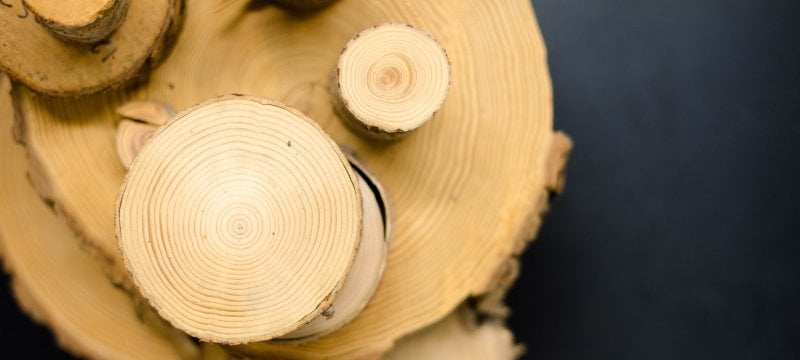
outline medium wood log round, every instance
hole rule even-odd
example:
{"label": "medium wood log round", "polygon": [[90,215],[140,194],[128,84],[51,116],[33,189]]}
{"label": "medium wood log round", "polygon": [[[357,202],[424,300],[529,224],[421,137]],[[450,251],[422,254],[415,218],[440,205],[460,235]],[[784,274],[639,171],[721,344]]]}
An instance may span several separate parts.
{"label": "medium wood log round", "polygon": [[[520,252],[535,233],[546,209],[549,191],[558,189],[570,141],[552,129],[552,97],[544,47],[528,0],[451,1],[427,2],[348,0],[300,18],[273,7],[253,8],[247,1],[233,2],[222,9],[210,2],[193,1],[188,5],[183,30],[171,53],[142,86],[78,99],[39,98],[22,87],[15,91],[33,169],[31,176],[41,193],[52,201],[94,250],[115,280],[129,286],[114,235],[114,203],[125,173],[115,152],[116,107],[132,99],[157,99],[181,110],[208,98],[228,93],[243,93],[282,100],[315,120],[336,142],[352,148],[375,173],[391,197],[395,212],[395,236],[382,281],[369,304],[353,321],[329,335],[296,346],[271,342],[235,347],[235,351],[258,356],[317,358],[375,356],[386,351],[394,340],[443,318],[466,298],[486,293],[502,278],[509,258]],[[365,28],[388,22],[412,23],[435,37],[447,51],[452,67],[449,94],[435,120],[398,142],[383,145],[368,141],[346,128],[333,112],[329,91],[331,73],[347,40]]]}
{"label": "medium wood log round", "polygon": [[[4,6],[0,5],[0,54],[0,69],[37,92],[58,96],[73,96],[91,94],[112,87],[118,87],[136,75],[147,62],[159,60],[166,42],[177,29],[183,0],[143,0],[131,1],[119,26],[111,35],[98,42],[84,44],[64,41],[53,36],[51,30],[39,23],[23,4],[21,0],[7,0]],[[70,7],[63,3],[46,0],[37,0],[29,3],[36,9]],[[122,5],[128,1],[116,0],[107,3]],[[48,16],[56,16],[49,9]],[[74,0],[76,4],[86,2]],[[124,9],[115,8],[118,13]]]}
{"label": "medium wood log round", "polygon": [[211,101],[190,109],[158,129],[135,158],[120,193],[117,220],[119,243],[133,279],[144,296],[162,316],[178,328],[202,340],[230,344],[268,340],[294,331],[329,308],[351,269],[362,235],[362,206],[358,179],[338,147],[315,123],[298,112],[262,99],[234,96]]}
{"label": "medium wood log round", "polygon": [[92,43],[102,40],[121,25],[127,11],[129,0],[72,0],[62,1],[40,0],[23,0],[24,6],[36,16],[37,21],[47,28],[55,35],[69,41],[74,41],[82,43]]}
{"label": "medium wood log round", "polygon": [[450,83],[450,65],[445,51],[431,35],[406,24],[384,24],[364,30],[348,41],[339,59],[335,72],[336,78],[332,86],[336,106],[342,116],[352,127],[368,136],[380,139],[390,139],[397,138],[421,126],[435,115],[445,100]]}

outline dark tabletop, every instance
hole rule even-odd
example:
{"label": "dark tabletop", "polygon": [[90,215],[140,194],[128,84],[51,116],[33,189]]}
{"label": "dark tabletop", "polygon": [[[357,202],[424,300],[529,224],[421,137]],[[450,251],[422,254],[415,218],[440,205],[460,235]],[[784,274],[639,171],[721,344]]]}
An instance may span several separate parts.
{"label": "dark tabletop", "polygon": [[[529,359],[800,359],[800,0],[533,0],[548,48],[555,95],[555,127],[570,133],[576,145],[569,164],[566,192],[554,201],[538,238],[523,256],[522,275],[509,297],[514,313],[510,321],[518,340],[527,344]],[[49,332],[20,314],[9,293],[6,276],[0,282],[0,336],[0,357],[63,357]]]}
{"label": "dark tabletop", "polygon": [[569,163],[566,192],[553,203],[537,241],[524,253],[522,274],[509,299],[514,312],[510,322],[519,340],[526,342],[530,359],[800,359],[800,0],[591,0],[533,0],[548,49],[554,87],[555,127],[569,133],[576,144]]}

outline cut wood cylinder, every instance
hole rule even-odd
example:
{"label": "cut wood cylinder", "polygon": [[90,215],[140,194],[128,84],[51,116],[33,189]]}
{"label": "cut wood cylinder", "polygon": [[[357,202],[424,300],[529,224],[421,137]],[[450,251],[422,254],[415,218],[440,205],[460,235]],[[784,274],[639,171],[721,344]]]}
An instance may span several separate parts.
{"label": "cut wood cylinder", "polygon": [[332,89],[336,109],[352,128],[371,137],[381,139],[394,139],[419,127],[432,118],[441,107],[446,97],[450,82],[450,65],[446,52],[431,35],[406,24],[384,24],[363,31],[349,41],[342,52],[335,73]]}
{"label": "cut wood cylinder", "polygon": [[325,334],[349,321],[363,308],[377,285],[385,261],[387,245],[382,207],[364,176],[360,178],[334,142],[313,121],[291,109],[259,98],[231,96],[213,100],[190,109],[158,129],[133,161],[119,197],[117,209],[117,232],[125,263],[141,293],[159,313],[174,326],[201,340],[229,344],[268,340],[280,337],[296,340]]}
{"label": "cut wood cylinder", "polygon": [[121,85],[136,75],[143,66],[156,63],[163,54],[166,45],[176,33],[182,9],[182,0],[71,0],[67,1],[27,0],[6,0],[0,7],[0,52],[0,70],[34,90],[54,96],[70,96],[87,95]]}
{"label": "cut wood cylinder", "polygon": [[71,0],[63,1],[41,0],[23,0],[24,6],[33,13],[38,21],[56,36],[63,39],[83,43],[93,43],[104,39],[120,26],[127,11],[129,0]]}

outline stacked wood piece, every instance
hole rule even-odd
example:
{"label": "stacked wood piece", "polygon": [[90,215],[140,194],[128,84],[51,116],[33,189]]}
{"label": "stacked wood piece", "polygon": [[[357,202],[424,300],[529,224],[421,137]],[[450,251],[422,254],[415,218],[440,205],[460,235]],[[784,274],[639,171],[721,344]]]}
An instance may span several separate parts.
{"label": "stacked wood piece", "polygon": [[[169,56],[141,82],[128,87],[78,98],[55,98],[34,93],[45,90],[23,81],[13,86],[17,137],[27,146],[29,177],[39,194],[46,199],[91,252],[91,257],[83,256],[76,266],[97,269],[88,259],[98,259],[100,267],[123,291],[114,292],[131,305],[115,307],[139,312],[148,324],[139,327],[159,356],[229,356],[304,358],[372,357],[387,353],[395,343],[436,351],[431,344],[483,344],[472,354],[516,354],[502,325],[502,295],[514,278],[515,258],[533,236],[547,207],[548,192],[561,190],[569,139],[552,130],[551,92],[543,44],[527,1],[440,2],[412,4],[402,1],[375,2],[354,0],[342,1],[308,16],[299,17],[280,8],[251,6],[248,1],[191,2],[187,5],[182,29]],[[203,337],[185,324],[177,331],[156,315],[141,296],[142,282],[130,277],[118,245],[115,222],[116,201],[128,169],[118,159],[118,108],[133,101],[158,102],[181,111],[214,97],[234,92],[281,101],[312,119],[334,142],[353,150],[383,186],[394,210],[394,236],[382,278],[365,308],[350,322],[332,332],[317,330],[280,340],[248,342],[284,335],[325,313],[330,303],[313,296],[313,311],[302,310],[268,336],[246,334],[228,341],[212,336],[205,338],[225,343],[250,342],[237,346],[194,345],[182,331]],[[451,67],[448,94],[434,120],[395,143],[376,143],[350,130],[334,110],[336,95],[329,93],[332,72],[347,41],[363,30],[384,23],[409,23],[431,35],[445,49]],[[91,325],[73,316],[54,321],[65,313],[45,299],[53,295],[34,288],[50,286],[26,280],[24,296],[60,336],[78,344],[69,348],[91,357],[129,357],[128,349],[99,354],[95,349],[107,345],[102,331],[118,331]],[[1,236],[75,239],[54,216],[52,233],[40,234],[6,219],[26,215],[6,212],[0,225]],[[494,321],[481,325],[469,316],[449,315],[469,298],[479,298],[480,309]],[[139,148],[145,156],[150,143],[156,148],[159,131],[122,147],[136,170]],[[6,262],[19,275],[39,268],[32,257],[14,256],[4,240]],[[257,222],[232,220],[223,228],[233,238],[261,225]],[[226,315],[179,311],[186,319],[199,324],[225,320]],[[23,174],[20,181],[4,179],[2,191],[20,192],[19,204],[33,200],[22,196]],[[91,280],[82,285],[87,289],[114,289],[110,282]],[[150,257],[165,266],[180,265],[178,258]],[[101,299],[75,303],[77,314]],[[241,278],[258,286],[264,282],[244,271]],[[337,218],[364,226],[355,213]],[[342,266],[347,275],[356,256],[352,255]],[[24,162],[2,159],[10,163],[21,173]],[[166,288],[156,285],[143,293],[151,295]],[[176,298],[165,297],[161,304],[175,305]],[[342,281],[333,281],[334,289],[344,289]],[[151,159],[168,152],[152,150]],[[184,210],[172,215],[193,218]],[[127,18],[131,17],[135,2],[130,3]],[[357,208],[366,209],[366,204],[356,200]],[[343,273],[338,270],[330,273],[335,279]],[[137,350],[151,352],[150,344]],[[125,22],[110,37],[123,31]],[[143,121],[127,115],[127,121]]]}

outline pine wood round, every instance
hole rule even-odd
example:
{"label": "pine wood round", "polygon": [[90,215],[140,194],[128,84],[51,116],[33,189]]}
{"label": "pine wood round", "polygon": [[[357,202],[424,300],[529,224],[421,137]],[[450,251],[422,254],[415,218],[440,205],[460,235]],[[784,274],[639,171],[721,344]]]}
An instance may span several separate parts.
{"label": "pine wood round", "polygon": [[129,0],[74,0],[62,1],[40,0],[23,0],[24,6],[35,15],[38,22],[49,29],[53,34],[66,40],[84,43],[92,43],[102,40],[119,27],[123,21],[127,11]]}
{"label": "pine wood round", "polygon": [[[36,91],[56,96],[74,96],[94,93],[112,87],[117,87],[134,77],[146,63],[157,61],[162,54],[165,44],[178,28],[182,0],[137,0],[122,8],[117,7],[127,2],[123,0],[109,1],[117,15],[124,15],[119,26],[110,36],[98,42],[93,39],[86,44],[63,40],[54,36],[52,30],[39,22],[24,6],[22,0],[6,0],[4,6],[0,5],[0,58],[0,69]],[[82,4],[90,1],[55,2],[44,0],[29,1],[31,6],[46,12],[48,16],[56,16],[58,7],[70,8],[70,4]],[[41,20],[57,28],[54,21]],[[92,16],[76,12],[77,17]],[[101,24],[105,29],[114,24]],[[72,12],[64,11],[59,14],[68,15]],[[111,15],[103,18],[111,21]],[[90,37],[100,36],[91,33]],[[89,31],[95,33],[97,29]]]}
{"label": "pine wood round", "polygon": [[[116,107],[130,100],[158,100],[181,110],[212,97],[228,93],[242,93],[281,100],[312,118],[338,143],[353,149],[373,171],[391,197],[395,211],[395,235],[383,278],[371,301],[353,321],[329,335],[299,345],[270,342],[234,347],[234,351],[261,356],[320,358],[377,355],[387,350],[395,339],[441,319],[467,297],[484,294],[502,278],[507,263],[536,232],[547,203],[548,191],[557,189],[570,141],[552,129],[551,91],[544,46],[527,0],[459,1],[426,2],[346,0],[301,18],[274,7],[253,8],[248,1],[229,2],[226,6],[200,1],[188,3],[184,27],[170,55],[140,87],[77,99],[41,98],[22,88],[15,92],[24,122],[25,138],[33,165],[32,177],[42,195],[51,199],[102,260],[110,275],[125,286],[129,285],[114,234],[114,203],[125,172],[115,152]],[[447,51],[452,66],[450,90],[437,118],[395,143],[375,144],[350,131],[334,113],[329,92],[330,76],[347,41],[362,30],[387,22],[409,23],[433,35]]]}
{"label": "pine wood round", "polygon": [[361,239],[362,223],[361,195],[357,178],[339,148],[313,121],[290,109],[257,98],[229,97],[208,102],[188,110],[157,130],[135,159],[120,193],[117,222],[119,242],[129,270],[142,293],[164,318],[180,329],[202,340],[230,344],[268,340],[292,332],[329,308],[351,269]]}
{"label": "pine wood round", "polygon": [[339,59],[335,73],[336,78],[332,86],[333,96],[341,116],[355,129],[368,136],[383,139],[397,138],[419,127],[434,116],[444,102],[450,83],[450,65],[445,51],[431,35],[406,24],[383,24],[361,32],[348,42]]}

